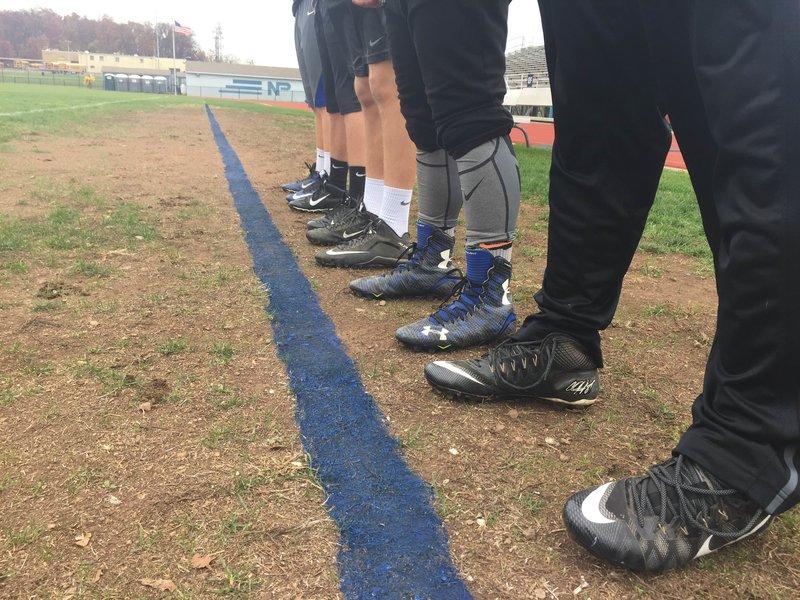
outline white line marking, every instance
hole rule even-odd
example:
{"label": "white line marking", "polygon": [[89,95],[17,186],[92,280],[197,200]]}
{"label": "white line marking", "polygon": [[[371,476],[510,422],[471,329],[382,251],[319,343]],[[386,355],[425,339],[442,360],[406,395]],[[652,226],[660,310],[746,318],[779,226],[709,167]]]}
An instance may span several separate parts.
{"label": "white line marking", "polygon": [[107,105],[133,102],[139,100],[152,100],[157,98],[141,98],[137,99],[121,100],[71,106],[61,107],[41,108],[24,111],[19,111],[3,113],[0,113],[0,117],[9,117],[20,116],[28,114],[74,110],[97,107]]}

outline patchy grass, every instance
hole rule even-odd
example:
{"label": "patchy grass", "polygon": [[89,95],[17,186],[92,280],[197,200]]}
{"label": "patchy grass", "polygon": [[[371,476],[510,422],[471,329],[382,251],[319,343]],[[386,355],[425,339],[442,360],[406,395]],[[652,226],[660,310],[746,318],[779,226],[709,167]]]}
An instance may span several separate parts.
{"label": "patchy grass", "polygon": [[[700,259],[701,263],[707,265],[710,261],[711,254],[706,241],[694,192],[688,174],[680,171],[664,170],[654,205],[647,223],[640,248],[644,252],[656,254],[679,253]],[[524,202],[543,207],[547,207],[551,150],[543,149],[516,147],[522,175],[522,197]],[[546,223],[545,219],[534,229],[542,229],[541,225]]]}
{"label": "patchy grass", "polygon": [[52,134],[75,132],[76,127],[89,131],[103,117],[113,117],[134,111],[139,112],[153,112],[184,107],[198,107],[207,104],[215,107],[281,117],[286,127],[291,129],[304,130],[313,125],[313,115],[309,113],[251,102],[219,99],[206,99],[193,97],[116,92],[109,92],[99,89],[11,83],[0,83],[0,144],[22,137],[32,136],[40,132]]}
{"label": "patchy grass", "polygon": [[164,356],[171,356],[184,352],[188,346],[188,343],[183,339],[168,339],[157,344],[155,349],[160,354]]}

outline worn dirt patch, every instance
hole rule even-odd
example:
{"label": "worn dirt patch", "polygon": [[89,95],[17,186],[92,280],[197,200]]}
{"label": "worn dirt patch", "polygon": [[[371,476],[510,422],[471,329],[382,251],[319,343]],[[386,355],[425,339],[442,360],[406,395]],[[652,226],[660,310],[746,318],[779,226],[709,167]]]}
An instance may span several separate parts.
{"label": "worn dirt patch", "polygon": [[[335,557],[336,534],[323,506],[325,496],[305,460],[294,421],[294,407],[283,366],[275,357],[263,294],[254,275],[203,109],[197,107],[113,117],[114,123],[97,122],[96,133],[15,141],[5,156],[0,211],[5,219],[27,219],[19,231],[26,245],[0,254],[0,597],[94,597],[115,598],[149,597],[175,585],[175,597],[335,598],[339,596]],[[194,555],[213,557],[207,568],[192,567]]]}
{"label": "worn dirt patch", "polygon": [[[313,155],[312,130],[287,133],[277,121],[236,111],[216,110],[217,117],[273,217],[358,364],[366,386],[390,420],[393,432],[403,442],[410,465],[434,486],[437,508],[448,528],[454,560],[478,598],[570,598],[585,580],[578,597],[605,598],[636,597],[680,598],[695,597],[795,597],[800,578],[796,565],[800,529],[795,512],[784,517],[763,537],[706,560],[692,570],[660,577],[641,578],[597,562],[568,540],[559,517],[564,499],[574,490],[638,472],[666,457],[689,420],[691,403],[700,386],[714,325],[714,285],[693,258],[638,254],[627,280],[617,319],[604,337],[607,367],[603,375],[603,401],[587,412],[558,410],[542,404],[464,404],[446,401],[432,393],[422,377],[422,368],[432,357],[403,350],[392,337],[396,327],[428,314],[435,306],[425,301],[388,302],[385,306],[352,297],[346,286],[363,272],[326,270],[317,266],[305,237],[306,216],[289,211],[277,184],[302,174],[302,161]],[[521,213],[521,240],[515,252],[515,299],[521,316],[534,310],[532,296],[540,283],[546,259],[546,210],[526,203]],[[263,139],[281,139],[280,149],[264,149]]]}

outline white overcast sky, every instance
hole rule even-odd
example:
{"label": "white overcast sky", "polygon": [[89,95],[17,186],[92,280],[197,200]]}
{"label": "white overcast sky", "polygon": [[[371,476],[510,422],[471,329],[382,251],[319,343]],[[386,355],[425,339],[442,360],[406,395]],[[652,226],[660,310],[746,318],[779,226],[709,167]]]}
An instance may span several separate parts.
{"label": "white overcast sky", "polygon": [[[251,60],[258,64],[272,66],[297,66],[294,48],[293,23],[290,10],[291,0],[264,0],[258,3],[230,0],[218,3],[207,3],[194,0],[139,0],[127,3],[90,0],[54,0],[33,2],[22,0],[0,0],[2,9],[16,9],[49,8],[60,14],[76,13],[93,18],[99,18],[105,14],[117,21],[164,22],[178,21],[194,30],[197,41],[204,50],[213,49],[213,30],[219,22],[223,30],[223,53],[237,56],[241,60]],[[511,3],[511,14],[509,26],[509,43],[512,48],[520,47],[523,36],[526,44],[541,44],[543,39],[537,2],[533,0],[516,0]]]}

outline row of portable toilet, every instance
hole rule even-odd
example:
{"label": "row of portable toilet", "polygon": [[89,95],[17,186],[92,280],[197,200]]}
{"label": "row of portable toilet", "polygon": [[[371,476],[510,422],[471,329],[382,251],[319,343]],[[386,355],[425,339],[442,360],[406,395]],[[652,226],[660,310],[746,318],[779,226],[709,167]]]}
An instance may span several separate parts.
{"label": "row of portable toilet", "polygon": [[110,91],[120,91],[163,94],[168,93],[168,82],[167,78],[162,76],[114,74],[106,74],[104,77],[104,89]]}

